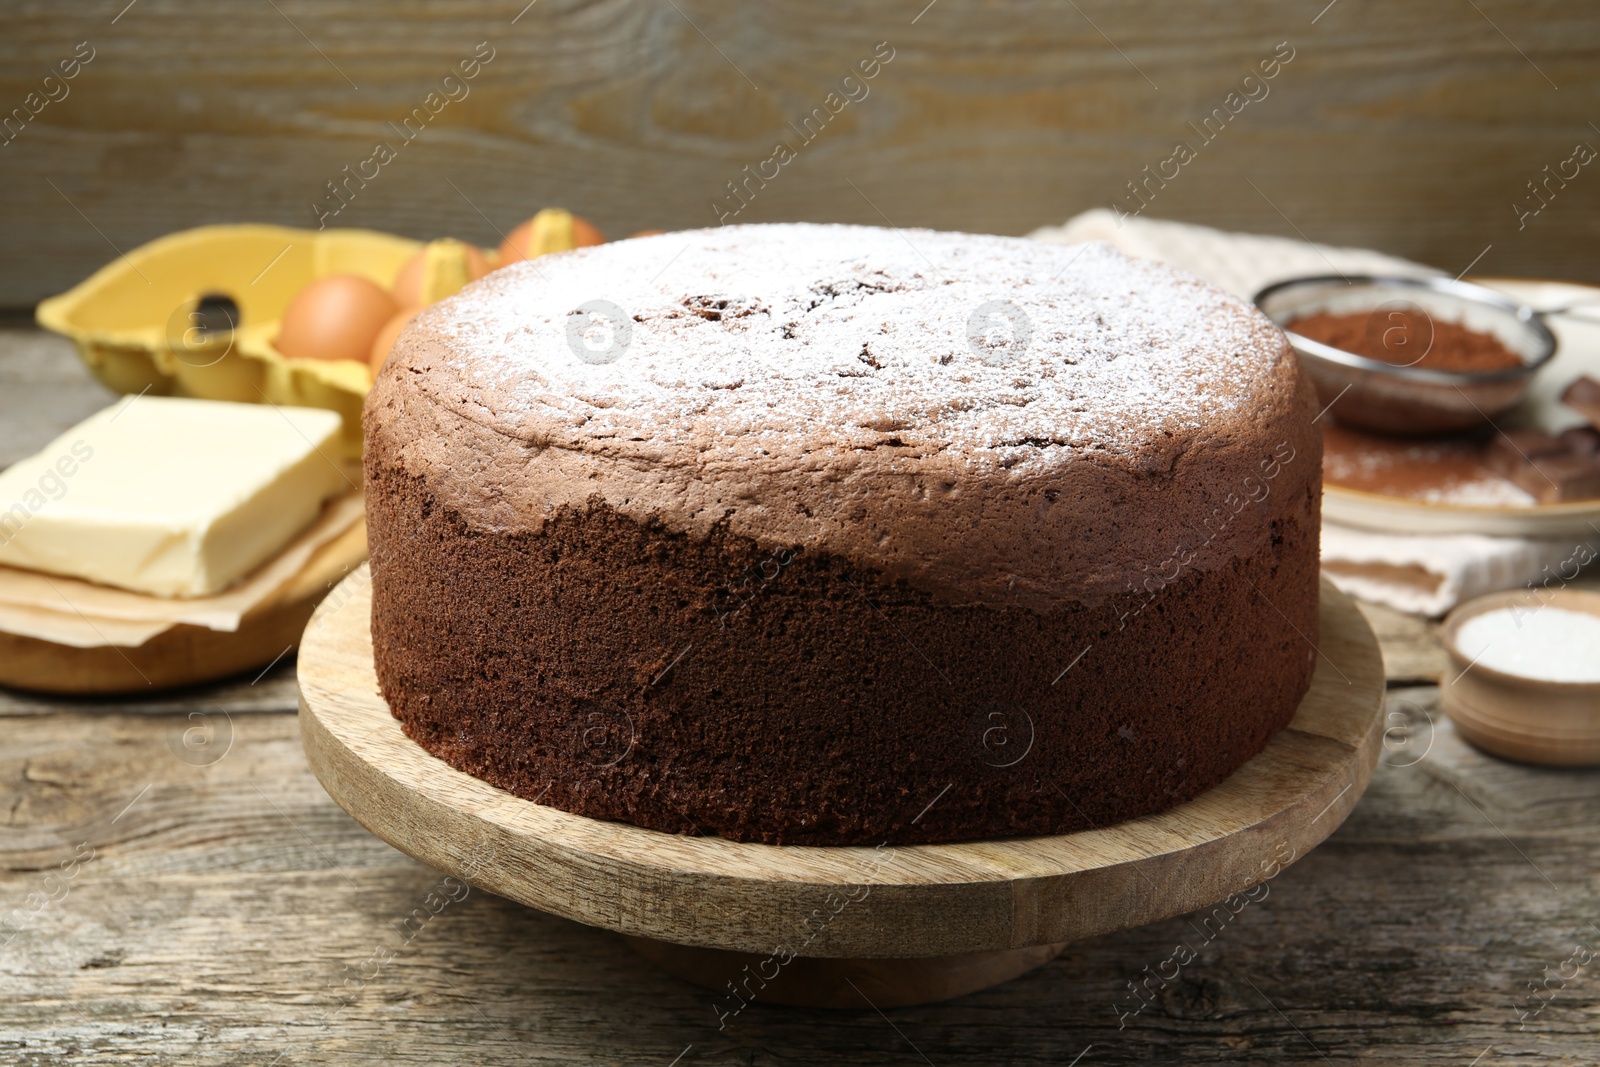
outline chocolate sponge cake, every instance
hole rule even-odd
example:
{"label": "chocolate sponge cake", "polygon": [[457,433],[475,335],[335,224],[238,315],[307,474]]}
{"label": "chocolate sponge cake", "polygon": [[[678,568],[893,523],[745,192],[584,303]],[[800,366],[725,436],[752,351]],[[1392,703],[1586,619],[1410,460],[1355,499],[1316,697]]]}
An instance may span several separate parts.
{"label": "chocolate sponge cake", "polygon": [[376,667],[383,694],[411,738],[449,764],[517,795],[585,816],[746,841],[813,845],[927,842],[1081,830],[1164,809],[1218,784],[1290,721],[1316,664],[1321,446],[1314,397],[1280,332],[1249,306],[1181,272],[1097,244],[1063,247],[1006,238],[840,226],[738,226],[625,241],[514,264],[424,312],[399,340],[366,405],[366,474]]}

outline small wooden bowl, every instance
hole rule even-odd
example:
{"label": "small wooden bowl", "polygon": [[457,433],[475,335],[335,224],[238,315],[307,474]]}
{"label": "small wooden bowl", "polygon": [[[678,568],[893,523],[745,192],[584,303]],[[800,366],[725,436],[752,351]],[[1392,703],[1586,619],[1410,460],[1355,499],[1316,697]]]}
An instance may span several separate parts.
{"label": "small wooden bowl", "polygon": [[1600,682],[1558,682],[1511,674],[1477,663],[1457,643],[1460,628],[1469,618],[1514,606],[1531,613],[1551,607],[1600,615],[1600,593],[1566,589],[1541,592],[1527,589],[1482,596],[1457,607],[1443,622],[1440,637],[1456,669],[1441,683],[1441,703],[1465,739],[1488,752],[1522,762],[1555,766],[1600,766]]}

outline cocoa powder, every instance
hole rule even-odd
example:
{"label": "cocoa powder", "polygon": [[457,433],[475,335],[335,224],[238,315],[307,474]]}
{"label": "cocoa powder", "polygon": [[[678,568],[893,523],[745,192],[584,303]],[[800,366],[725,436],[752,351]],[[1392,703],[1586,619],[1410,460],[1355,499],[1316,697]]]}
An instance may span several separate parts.
{"label": "cocoa powder", "polygon": [[1294,320],[1286,328],[1299,335],[1348,352],[1397,365],[1458,372],[1493,372],[1521,366],[1524,360],[1493,335],[1473,330],[1456,323],[1436,320],[1421,312],[1387,310],[1339,314],[1317,313]]}

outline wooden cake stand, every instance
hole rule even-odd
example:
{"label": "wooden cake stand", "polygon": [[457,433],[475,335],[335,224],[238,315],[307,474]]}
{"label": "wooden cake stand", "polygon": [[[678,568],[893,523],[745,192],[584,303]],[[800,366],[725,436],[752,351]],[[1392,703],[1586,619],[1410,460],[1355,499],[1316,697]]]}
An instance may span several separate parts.
{"label": "wooden cake stand", "polygon": [[299,662],[302,736],[309,765],[336,802],[377,836],[424,863],[523,904],[626,935],[642,956],[716,992],[725,1011],[751,1000],[838,1007],[907,1005],[947,999],[1008,980],[1048,961],[1071,941],[1186,913],[1258,884],[1329,836],[1358,801],[1381,752],[1384,679],[1377,642],[1353,603],[1324,582],[1321,596],[1321,643],[1314,681],[1290,726],[1223,784],[1178,808],[1102,829],[1057,836],[877,848],[773,846],[670,834],[582,817],[524,800],[455,770],[406,738],[376,687],[369,627],[370,585],[363,567],[319,608],[302,640]]}

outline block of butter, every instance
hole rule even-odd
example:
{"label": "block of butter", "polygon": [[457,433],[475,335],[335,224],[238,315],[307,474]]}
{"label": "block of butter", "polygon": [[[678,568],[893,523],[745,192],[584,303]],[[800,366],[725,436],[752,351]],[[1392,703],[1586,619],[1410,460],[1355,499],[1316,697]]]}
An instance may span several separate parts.
{"label": "block of butter", "polygon": [[0,564],[75,577],[165,597],[205,596],[227,586],[273,556],[316,517],[326,500],[352,486],[335,461],[341,417],[327,410],[136,395],[100,411],[50,443],[42,451],[0,472]]}

